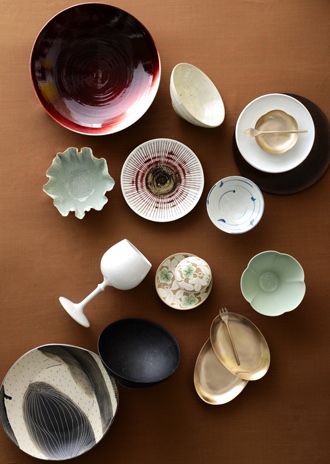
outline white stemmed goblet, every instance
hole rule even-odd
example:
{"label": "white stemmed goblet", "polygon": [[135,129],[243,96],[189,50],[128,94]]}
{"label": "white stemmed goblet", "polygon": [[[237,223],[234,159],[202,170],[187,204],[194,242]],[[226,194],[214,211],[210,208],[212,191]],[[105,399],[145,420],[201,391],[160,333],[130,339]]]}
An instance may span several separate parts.
{"label": "white stemmed goblet", "polygon": [[98,294],[104,290],[106,286],[111,286],[117,289],[124,290],[132,289],[139,285],[144,279],[148,273],[151,267],[151,263],[147,259],[130,241],[124,239],[114,245],[107,250],[102,257],[100,266],[104,279],[90,294],[79,303],[75,303],[64,297],[59,298],[60,303],[66,311],[76,322],[85,327],[89,327],[90,323],[84,313],[86,304],[94,298]]}

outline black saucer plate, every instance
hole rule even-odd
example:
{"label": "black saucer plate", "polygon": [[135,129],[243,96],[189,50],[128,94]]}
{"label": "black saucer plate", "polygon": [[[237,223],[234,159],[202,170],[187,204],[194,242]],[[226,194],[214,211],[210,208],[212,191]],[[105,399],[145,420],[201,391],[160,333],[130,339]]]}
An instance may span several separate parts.
{"label": "black saucer plate", "polygon": [[234,157],[235,161],[239,170],[242,175],[252,180],[265,192],[273,194],[284,195],[293,194],[305,190],[317,182],[326,172],[330,163],[330,128],[328,119],[318,106],[306,98],[298,95],[287,93],[291,96],[295,98],[305,105],[313,119],[315,127],[315,140],[311,151],[307,158],[297,167],[289,171],[276,174],[263,172],[256,169],[246,162],[239,151],[236,142],[234,133],[232,142]]}

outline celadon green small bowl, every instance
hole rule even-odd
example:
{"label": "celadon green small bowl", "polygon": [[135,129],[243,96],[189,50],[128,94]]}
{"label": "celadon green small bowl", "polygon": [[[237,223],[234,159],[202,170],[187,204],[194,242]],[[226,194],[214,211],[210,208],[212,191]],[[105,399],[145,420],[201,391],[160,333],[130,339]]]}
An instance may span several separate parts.
{"label": "celadon green small bowl", "polygon": [[274,251],[265,251],[254,256],[249,262],[241,277],[241,290],[244,297],[250,304],[254,310],[261,314],[268,316],[277,316],[295,309],[300,304],[304,297],[306,289],[303,269],[299,262],[293,257],[287,254]]}
{"label": "celadon green small bowl", "polygon": [[100,211],[108,200],[105,193],[113,189],[115,183],[113,178],[109,174],[106,160],[102,158],[96,158],[93,154],[91,148],[83,147],[79,153],[77,148],[71,147],[62,152],[57,154],[47,172],[46,175],[49,179],[47,183],[43,186],[43,191],[53,199],[54,206],[58,209],[62,216],[67,216],[72,210],[77,218],[82,219],[87,211],[94,209]]}

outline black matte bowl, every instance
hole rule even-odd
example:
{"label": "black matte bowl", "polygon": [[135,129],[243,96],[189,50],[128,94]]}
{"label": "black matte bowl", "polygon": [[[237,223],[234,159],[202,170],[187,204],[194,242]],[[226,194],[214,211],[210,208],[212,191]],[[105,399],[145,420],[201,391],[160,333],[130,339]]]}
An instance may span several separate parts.
{"label": "black matte bowl", "polygon": [[115,376],[119,382],[126,386],[137,387],[146,386],[161,382],[174,373],[179,364],[180,356],[180,351],[179,346],[175,338],[162,327],[150,321],[142,319],[131,318],[129,319],[121,319],[111,324],[104,329],[99,338],[98,345],[98,350],[101,358],[104,364],[111,374]]}

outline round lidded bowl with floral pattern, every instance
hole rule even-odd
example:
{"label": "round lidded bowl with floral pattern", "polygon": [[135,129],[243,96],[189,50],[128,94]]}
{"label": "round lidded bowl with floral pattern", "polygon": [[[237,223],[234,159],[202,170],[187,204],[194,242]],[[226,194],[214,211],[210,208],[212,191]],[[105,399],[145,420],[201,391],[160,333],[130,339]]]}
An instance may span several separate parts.
{"label": "round lidded bowl with floral pattern", "polygon": [[189,310],[195,308],[200,305],[206,300],[210,293],[212,288],[212,273],[208,263],[204,260],[190,253],[176,253],[166,258],[159,266],[156,272],[155,283],[157,293],[163,302],[172,308],[180,310]]}

